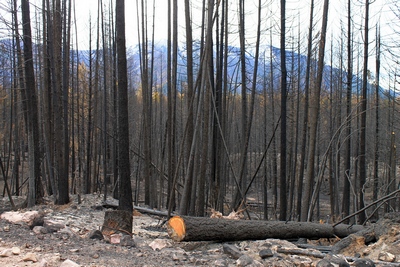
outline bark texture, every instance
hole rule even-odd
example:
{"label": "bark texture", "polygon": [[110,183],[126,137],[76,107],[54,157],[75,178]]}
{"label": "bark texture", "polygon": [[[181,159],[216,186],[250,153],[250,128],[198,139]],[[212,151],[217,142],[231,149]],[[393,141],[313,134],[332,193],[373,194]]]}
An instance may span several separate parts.
{"label": "bark texture", "polygon": [[119,179],[119,205],[118,209],[132,212],[133,208],[130,165],[130,154],[129,127],[128,94],[127,62],[126,57],[125,21],[125,0],[118,0],[116,3],[116,35],[118,74],[118,137],[119,141],[118,146],[118,157]]}
{"label": "bark texture", "polygon": [[133,224],[132,212],[130,212],[123,210],[113,210],[111,211],[107,211],[105,212],[104,221],[101,231],[103,235],[109,236],[113,234],[121,232],[125,234],[131,234],[132,232],[132,222]]}
{"label": "bark texture", "polygon": [[356,226],[338,225],[335,227],[329,224],[323,224],[307,222],[298,222],[242,220],[231,220],[218,218],[198,217],[186,217],[174,216],[168,222],[167,226],[169,237],[175,241],[227,241],[250,240],[257,240],[271,238],[285,239],[302,238],[316,239],[320,238],[341,237],[345,237],[365,228],[362,226]]}

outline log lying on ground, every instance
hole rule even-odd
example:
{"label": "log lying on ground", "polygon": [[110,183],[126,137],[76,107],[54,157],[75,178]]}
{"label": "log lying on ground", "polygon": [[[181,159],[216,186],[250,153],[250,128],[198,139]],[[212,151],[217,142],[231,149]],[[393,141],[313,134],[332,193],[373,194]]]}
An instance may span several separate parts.
{"label": "log lying on ground", "polygon": [[357,225],[352,226],[344,225],[333,226],[329,224],[323,224],[307,222],[296,222],[249,220],[231,220],[220,218],[194,217],[188,217],[174,216],[168,222],[167,226],[169,237],[175,241],[227,241],[250,240],[265,239],[270,238],[285,239],[304,238],[313,239],[339,237],[342,238],[365,228]]}
{"label": "log lying on ground", "polygon": [[[160,216],[164,217],[168,217],[168,213],[166,210],[165,212],[148,208],[137,206],[133,206],[134,210],[136,210],[142,213],[144,213],[152,215]],[[118,207],[118,201],[110,202],[111,201],[106,201],[100,206],[92,206],[92,208],[97,209],[99,209],[96,207],[100,207],[108,209],[112,209],[116,210]],[[174,213],[171,214],[174,215]]]}

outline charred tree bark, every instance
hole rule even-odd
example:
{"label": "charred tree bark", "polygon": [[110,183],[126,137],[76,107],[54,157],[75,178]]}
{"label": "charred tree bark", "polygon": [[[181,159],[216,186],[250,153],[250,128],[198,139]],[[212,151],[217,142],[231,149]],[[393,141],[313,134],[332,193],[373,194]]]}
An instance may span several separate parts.
{"label": "charred tree bark", "polygon": [[43,197],[43,193],[40,176],[40,151],[39,138],[38,115],[37,97],[36,93],[34,68],[32,50],[32,39],[30,19],[29,2],[28,0],[21,1],[22,12],[24,53],[24,59],[25,81],[24,88],[22,91],[22,96],[24,104],[24,110],[26,113],[26,122],[28,134],[29,167],[29,188],[27,202],[28,207],[32,207]]}
{"label": "charred tree bark", "polygon": [[326,31],[327,27],[328,15],[329,0],[324,0],[323,17],[321,31],[321,38],[319,43],[318,64],[318,70],[316,83],[315,90],[312,94],[311,101],[309,107],[309,113],[310,117],[309,126],[309,146],[307,167],[307,171],[305,183],[305,188],[303,204],[302,204],[304,208],[302,209],[300,217],[302,221],[311,221],[312,211],[308,209],[311,200],[313,189],[314,184],[315,168],[318,124],[320,107],[321,90],[323,77],[324,59],[325,51]]}
{"label": "charred tree bark", "polygon": [[130,212],[122,210],[118,210],[114,211],[106,211],[105,213],[104,222],[101,231],[103,235],[109,236],[111,235],[119,232],[127,234],[131,234],[132,232],[132,222],[133,218],[132,216],[132,212]]}
{"label": "charred tree bark", "polygon": [[118,78],[117,77],[118,85],[118,153],[119,183],[119,197],[118,210],[106,212],[102,229],[102,233],[105,235],[110,235],[114,233],[121,232],[131,235],[132,231],[132,213],[133,209],[131,181],[130,174],[129,139],[128,99],[127,93],[128,89],[126,50],[125,25],[125,0],[117,0],[115,5],[116,23],[116,39]]}
{"label": "charred tree bark", "polygon": [[[177,81],[177,64],[178,36],[177,32],[178,24],[178,15],[177,0],[173,0],[171,5],[171,0],[168,0],[168,41],[167,50],[168,48],[167,62],[168,66],[167,71],[168,81],[167,85],[168,89],[167,96],[168,101],[167,128],[168,148],[167,152],[168,164],[168,187],[167,204],[169,212],[176,207],[175,185],[173,180],[176,167],[176,150],[175,152],[176,144],[176,101],[177,93],[176,95]],[[171,22],[171,14],[173,14],[172,21],[172,25]]]}
{"label": "charred tree bark", "polygon": [[62,205],[69,202],[68,160],[68,156],[65,150],[67,146],[65,143],[67,139],[66,131],[64,131],[65,123],[63,115],[65,111],[63,108],[63,100],[67,101],[63,93],[62,82],[62,28],[61,5],[60,0],[56,0],[51,6],[49,0],[46,0],[46,23],[48,27],[48,42],[50,62],[51,88],[52,86],[51,97],[52,112],[51,117],[54,123],[53,132],[53,149],[54,157],[53,162],[55,186],[55,204]]}
{"label": "charred tree bark", "polygon": [[118,210],[133,211],[132,194],[130,172],[129,139],[128,99],[127,90],[128,86],[127,71],[126,50],[125,27],[125,4],[124,0],[118,0],[116,3],[116,37],[117,53],[118,75],[118,141],[119,139],[118,148],[118,158],[119,176],[120,180],[119,185],[119,203]]}
{"label": "charred tree bark", "polygon": [[356,225],[352,226],[344,225],[339,225],[335,226],[328,224],[323,224],[307,222],[294,222],[251,220],[232,220],[220,218],[194,217],[186,217],[174,216],[168,222],[167,226],[169,237],[175,241],[227,241],[250,240],[273,238],[283,239],[302,238],[316,239],[320,238],[341,237],[345,237],[353,233],[363,230],[363,226]]}
{"label": "charred tree bark", "polygon": [[304,97],[305,95],[304,104],[304,113],[302,121],[303,125],[301,141],[300,156],[301,154],[299,172],[297,182],[298,187],[297,192],[297,213],[299,217],[302,212],[303,187],[304,174],[306,159],[306,149],[308,133],[308,126],[307,128],[309,118],[308,114],[309,108],[309,95],[311,65],[312,49],[312,42],[314,11],[314,0],[311,1],[310,16],[309,24],[308,41],[307,51],[306,66],[306,71],[304,91]]}
{"label": "charred tree bark", "polygon": [[194,110],[193,106],[194,100],[193,64],[193,49],[192,45],[193,41],[192,37],[192,33],[190,8],[190,4],[188,0],[185,0],[185,15],[186,35],[187,57],[187,92],[188,96],[187,109],[188,115],[187,122],[186,149],[185,153],[185,157],[188,163],[186,175],[185,180],[184,196],[180,204],[180,209],[181,213],[188,214],[189,212],[189,208],[191,203],[189,203],[190,195],[195,194],[195,192],[191,192],[193,182],[196,182],[194,178],[194,153],[192,153],[192,144],[194,137]]}
{"label": "charred tree bark", "polygon": [[[92,39],[92,35],[89,30],[89,63],[88,86],[88,93],[87,97],[88,105],[87,110],[88,108],[86,135],[86,140],[87,138],[85,149],[85,153],[86,155],[83,182],[83,186],[82,190],[85,195],[91,192],[92,185],[91,182],[91,160],[92,156],[91,154],[92,148],[93,124],[92,120],[93,98],[92,96],[93,86],[92,72],[93,68],[92,45],[91,47]],[[91,28],[91,20],[89,20],[89,28]]]}
{"label": "charred tree bark", "polygon": [[[379,183],[379,152],[380,138],[379,139],[380,132],[380,128],[379,130],[380,125],[379,121],[380,115],[380,98],[379,94],[380,86],[380,52],[381,54],[380,45],[381,45],[380,38],[380,26],[377,26],[376,41],[376,73],[375,96],[375,140],[374,155],[373,184],[373,201],[376,201],[378,199]],[[377,213],[374,215],[374,219],[377,219],[379,215]]]}
{"label": "charred tree bark", "polygon": [[[360,137],[360,143],[359,166],[359,189],[358,187],[359,195],[359,208],[361,209],[365,207],[364,200],[364,186],[366,182],[367,171],[366,154],[366,145],[367,139],[366,135],[367,119],[367,96],[368,74],[368,43],[369,45],[368,37],[369,29],[368,25],[369,17],[369,0],[365,0],[365,6],[364,45],[364,52],[363,75],[362,84],[361,107],[361,114]],[[362,224],[366,220],[366,216],[365,211],[359,215],[359,220]]]}
{"label": "charred tree bark", "polygon": [[342,212],[343,216],[349,215],[350,211],[350,181],[351,155],[351,122],[350,117],[352,106],[351,100],[352,96],[352,80],[353,78],[352,73],[353,69],[352,60],[352,39],[351,16],[351,1],[349,0],[348,3],[348,28],[347,32],[348,36],[347,43],[347,81],[346,104],[346,114],[347,118],[346,125],[346,136],[348,137],[345,141],[345,163],[343,177],[343,191]]}
{"label": "charred tree bark", "polygon": [[[254,65],[253,74],[250,103],[250,107],[248,119],[247,124],[247,136],[245,136],[246,140],[248,146],[250,142],[250,130],[252,126],[253,119],[255,106],[255,100],[258,70],[260,40],[261,32],[261,4],[259,1],[258,6],[258,11],[257,32],[256,45]],[[243,194],[241,195],[240,200],[236,207],[233,209],[238,210],[241,204],[245,199],[247,193],[254,179],[251,179],[248,185],[246,185],[245,189]]]}
{"label": "charred tree bark", "polygon": [[286,171],[286,167],[287,159],[286,161],[287,145],[286,141],[287,135],[286,131],[287,125],[287,117],[287,74],[286,65],[285,32],[286,31],[285,24],[286,20],[285,16],[286,10],[286,0],[281,0],[281,29],[280,38],[281,60],[281,123],[280,146],[280,193],[279,197],[280,201],[280,207],[279,205],[280,214],[279,218],[282,222],[286,220],[287,205],[286,182],[287,176]]}
{"label": "charred tree bark", "polygon": [[247,180],[248,168],[247,164],[248,160],[247,154],[249,145],[249,141],[247,137],[249,136],[250,130],[248,127],[248,100],[246,69],[246,55],[245,32],[245,4],[243,0],[239,2],[239,31],[240,53],[241,75],[241,131],[241,138],[240,143],[241,149],[240,168],[239,179],[235,193],[233,197],[232,207],[236,208],[240,206],[240,202],[243,197],[244,199],[243,190],[246,186]]}

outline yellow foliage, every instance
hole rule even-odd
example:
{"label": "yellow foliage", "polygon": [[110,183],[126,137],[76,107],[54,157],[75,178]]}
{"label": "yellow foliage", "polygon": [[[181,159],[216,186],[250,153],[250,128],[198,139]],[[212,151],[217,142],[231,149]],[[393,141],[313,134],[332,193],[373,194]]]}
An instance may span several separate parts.
{"label": "yellow foliage", "polygon": [[161,96],[159,92],[153,92],[152,97],[155,102],[160,102]]}

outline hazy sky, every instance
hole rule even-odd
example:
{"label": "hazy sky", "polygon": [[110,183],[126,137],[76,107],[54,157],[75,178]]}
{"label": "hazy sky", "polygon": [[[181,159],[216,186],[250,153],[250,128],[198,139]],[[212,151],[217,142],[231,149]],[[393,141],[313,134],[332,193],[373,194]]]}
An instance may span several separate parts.
{"label": "hazy sky", "polygon": [[[96,20],[97,16],[97,6],[98,0],[76,0],[76,5],[78,28],[79,36],[85,39],[81,42],[84,46],[84,42],[88,39],[83,36],[88,35],[89,23],[89,14],[91,15],[93,24]],[[137,24],[137,15],[136,0],[125,0],[126,31],[127,45],[130,46],[138,43]],[[155,0],[156,5],[155,10],[155,35],[158,40],[166,40],[167,36],[167,11],[168,9],[167,0]],[[152,0],[149,0],[148,13],[149,27],[151,27],[151,23],[153,16]],[[109,1],[103,0],[107,9],[109,6]],[[111,11],[115,13],[115,10]]]}
{"label": "hazy sky", "polygon": [[[92,31],[95,35],[95,22],[97,18],[97,9],[99,0],[72,0],[76,7],[76,17],[79,45],[86,46],[89,34],[89,17],[91,17],[92,23]],[[286,36],[297,35],[297,28],[300,24],[303,39],[307,36],[310,5],[311,0],[287,0],[286,8],[287,10],[287,28],[292,30]],[[167,36],[167,19],[168,1],[166,0],[147,0],[148,26],[150,28],[152,24],[153,14],[153,1],[155,4],[155,32],[156,40],[166,40]],[[269,33],[272,24],[273,26],[273,33],[279,36],[280,0],[262,0],[263,9],[262,19],[263,43],[269,43]],[[341,27],[346,27],[346,10],[347,0],[330,0],[328,31],[333,33],[335,38],[339,38]],[[375,0],[371,6],[370,14],[371,18],[370,27],[375,26],[377,19],[381,20],[382,28],[393,24],[392,20],[394,16],[392,12],[390,2],[396,0]],[[136,7],[138,1],[140,5],[141,0],[125,0],[126,23],[127,45],[133,45],[137,43],[137,14]],[[258,0],[245,0],[246,6],[245,5],[246,16],[246,35],[250,44],[255,36]],[[230,37],[230,42],[234,42],[238,38],[237,13],[238,7],[237,0],[230,0],[229,5]],[[203,0],[191,0],[192,8],[193,31],[195,36],[200,33],[197,26],[201,23],[202,15],[200,11]],[[355,31],[360,30],[361,26],[365,0],[352,0]],[[184,0],[178,0],[179,34],[180,41],[184,41]],[[30,0],[31,4],[32,20],[41,19],[41,6],[42,0]],[[12,0],[0,0],[0,14],[6,18],[10,19],[10,15],[6,14]],[[320,22],[323,0],[315,0],[315,21]],[[110,4],[115,2],[115,0],[103,0],[104,11],[108,12]],[[320,23],[315,26],[317,32],[320,28]],[[279,40],[274,39],[275,45],[279,45]],[[39,18],[34,18],[36,14]],[[0,26],[2,31],[4,26]],[[390,31],[386,31],[388,35]]]}
{"label": "hazy sky", "polygon": [[[302,48],[302,53],[305,53],[309,23],[310,0],[288,0],[286,5],[287,11],[287,50],[292,48],[291,42],[298,43],[298,25],[300,25],[300,32]],[[96,33],[95,23],[97,18],[97,8],[99,0],[72,0],[76,8],[77,35],[73,25],[73,44],[75,44],[75,36],[78,36],[78,49],[85,49],[89,48],[89,17],[92,22],[92,33],[94,37]],[[371,43],[370,48],[371,57],[374,53],[375,25],[380,19],[382,30],[382,42],[390,42],[393,36],[393,27],[400,24],[393,21],[394,16],[391,10],[391,2],[396,0],[374,0],[370,7],[370,39]],[[280,0],[262,0],[263,7],[262,14],[262,31],[261,44],[270,46],[270,33],[273,33],[272,45],[279,47],[280,17]],[[329,13],[327,54],[331,53],[329,48],[332,40],[337,54],[340,46],[339,42],[340,38],[346,38],[341,33],[341,28],[347,28],[347,13],[346,8],[347,0],[330,0]],[[156,43],[164,44],[167,37],[167,0],[151,0],[147,0],[148,28],[151,29],[153,17],[153,1],[155,5],[155,35]],[[125,0],[127,46],[133,46],[138,43],[137,24],[137,2],[142,2],[135,0]],[[246,0],[245,10],[246,14],[246,43],[251,46],[255,41],[255,36],[258,0]],[[352,0],[353,10],[352,18],[354,23],[355,42],[363,43],[363,21],[365,0]],[[237,0],[230,0],[229,5],[229,12],[230,30],[229,41],[231,45],[238,45],[238,32],[237,13],[238,7]],[[11,0],[0,0],[0,38],[6,38],[10,33],[6,20],[11,21],[11,17],[7,10],[10,6]],[[193,31],[194,39],[200,35],[199,27],[202,15],[200,11],[203,0],[191,0],[192,8]],[[184,22],[184,0],[178,0],[179,34],[179,42],[183,43],[185,39]],[[41,19],[41,6],[42,0],[31,0],[32,26],[36,26],[35,22]],[[315,33],[319,32],[321,19],[323,0],[315,0]],[[115,0],[103,0],[104,11],[108,12],[110,1],[114,4]],[[374,60],[370,60],[370,69],[374,71]]]}
{"label": "hazy sky", "polygon": [[[295,35],[297,39],[297,28],[300,24],[302,37],[305,41],[307,37],[310,5],[310,0],[288,0],[286,5],[287,9],[287,27],[292,29],[286,36]],[[273,45],[279,46],[279,35],[280,1],[276,0],[262,0],[263,5],[262,26],[263,35],[262,39],[262,43],[269,44],[269,38],[271,23],[273,26],[272,31],[276,36],[273,40]],[[80,42],[83,46],[87,42],[89,19],[89,14],[91,14],[93,23],[97,15],[97,6],[98,0],[75,0],[77,15],[78,34]],[[340,38],[341,27],[347,27],[346,8],[347,0],[330,0],[329,12],[328,37],[336,39]],[[148,27],[151,27],[153,8],[152,6],[154,1],[155,5],[155,36],[156,40],[166,40],[167,36],[167,0],[153,0],[147,0],[148,4]],[[370,28],[375,27],[377,21],[381,19],[382,35],[386,34],[390,36],[391,32],[386,25],[392,25],[393,14],[389,3],[394,0],[375,0],[370,6]],[[136,44],[138,39],[137,32],[137,18],[136,3],[142,1],[132,0],[125,0],[126,10],[126,24],[127,46]],[[258,0],[246,0],[246,36],[250,44],[254,42],[256,26]],[[352,0],[353,8],[353,12],[352,16],[356,33],[362,33],[361,29],[363,22],[365,0]],[[236,0],[231,0],[229,6],[230,11],[229,16],[231,31],[230,42],[234,44],[238,40],[237,11],[238,9]],[[195,37],[200,34],[197,26],[200,24],[202,15],[200,11],[203,0],[191,0],[192,5],[193,33]],[[178,0],[179,34],[180,41],[183,42],[185,37],[184,28],[184,0]],[[315,32],[319,31],[323,0],[315,0],[315,19],[317,23],[315,27]],[[110,0],[103,0],[104,5],[108,7]],[[371,30],[371,36],[370,40],[374,39],[374,31]],[[389,36],[382,36],[383,40]],[[306,41],[302,42],[306,45]]]}

